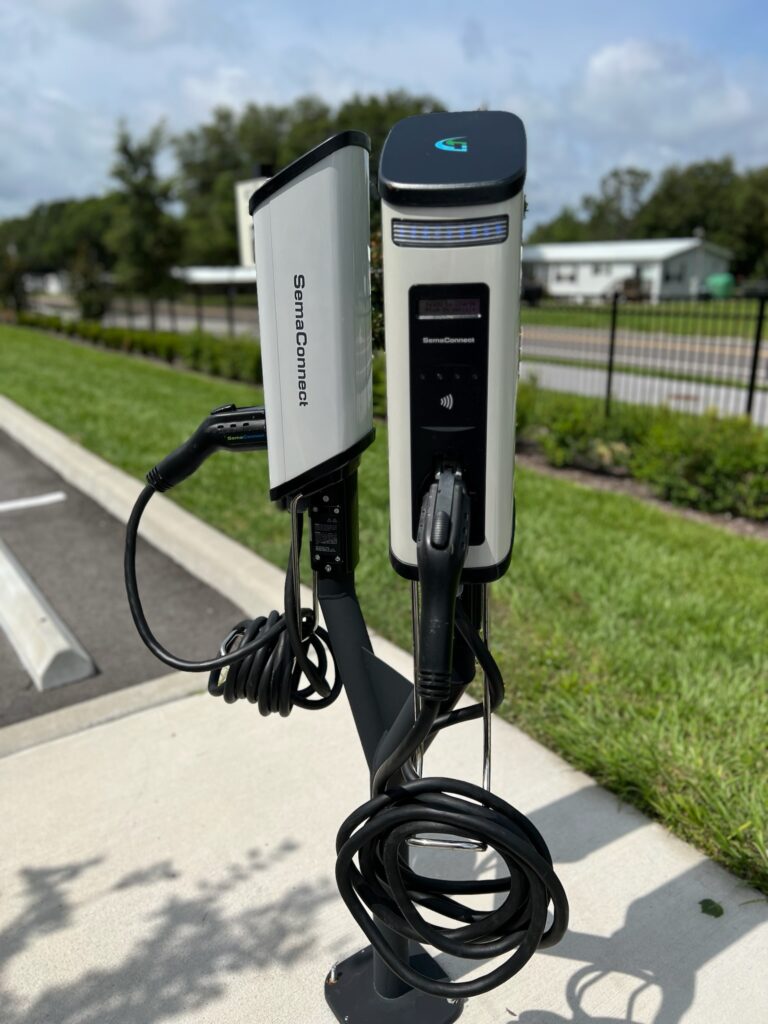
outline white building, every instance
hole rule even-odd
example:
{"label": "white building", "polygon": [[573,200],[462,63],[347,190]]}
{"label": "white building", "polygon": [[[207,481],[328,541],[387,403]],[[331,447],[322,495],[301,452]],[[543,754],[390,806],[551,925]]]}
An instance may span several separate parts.
{"label": "white building", "polygon": [[695,296],[704,290],[705,281],[711,274],[727,272],[732,253],[704,239],[693,238],[588,242],[543,243],[524,246],[523,253],[524,278],[528,282],[542,285],[548,295],[576,300],[607,297],[626,288],[626,282],[639,281],[641,294],[655,301],[661,298]]}
{"label": "white building", "polygon": [[48,296],[59,296],[69,291],[69,275],[65,272],[49,272],[37,274],[24,274],[24,285],[28,294],[38,294]]}

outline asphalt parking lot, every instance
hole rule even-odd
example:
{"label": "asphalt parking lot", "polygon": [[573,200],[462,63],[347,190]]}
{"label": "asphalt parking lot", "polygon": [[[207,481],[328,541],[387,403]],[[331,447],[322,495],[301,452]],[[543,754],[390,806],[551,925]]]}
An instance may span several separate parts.
{"label": "asphalt parking lot", "polygon": [[[129,614],[122,576],[124,526],[93,501],[74,488],[0,430],[0,536],[56,612],[90,654],[96,666],[97,674],[85,680],[42,692],[36,689],[7,638],[0,629],[0,727],[90,698],[166,675],[170,670],[151,655],[138,638]],[[139,542],[139,574],[146,611],[158,638],[174,652],[191,657],[211,656],[233,624],[243,617],[238,608],[150,545]],[[38,506],[3,511],[3,503],[57,493],[62,492],[65,499]]]}

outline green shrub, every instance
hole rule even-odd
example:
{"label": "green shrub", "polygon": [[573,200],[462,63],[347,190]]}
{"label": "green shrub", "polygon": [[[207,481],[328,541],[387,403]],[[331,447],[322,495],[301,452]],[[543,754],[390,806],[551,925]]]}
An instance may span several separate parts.
{"label": "green shrub", "polygon": [[16,319],[17,323],[23,325],[51,331],[61,331],[64,323],[59,316],[23,311],[17,314]]}
{"label": "green shrub", "polygon": [[124,347],[126,331],[122,328],[112,327],[102,327],[101,338],[104,345],[110,349],[120,349]]}
{"label": "green shrub", "polygon": [[224,343],[221,350],[223,376],[233,379],[251,383],[257,383],[261,381],[261,367],[260,348],[257,343],[239,340]]}
{"label": "green shrub", "polygon": [[162,360],[171,364],[176,360],[178,349],[177,338],[172,334],[161,332],[157,332],[150,337],[150,344],[146,350],[146,354]]}
{"label": "green shrub", "polygon": [[713,414],[693,417],[667,411],[659,415],[644,441],[637,446],[632,458],[632,471],[637,477],[647,481],[659,496],[674,503],[716,513],[729,513],[768,520],[768,434],[744,418],[719,418]]}
{"label": "green shrub", "polygon": [[223,363],[222,354],[220,348],[221,343],[216,339],[204,336],[202,340],[202,361],[201,370],[213,376],[217,376],[222,375],[223,367]]}
{"label": "green shrub", "polygon": [[73,323],[73,333],[84,339],[92,341],[100,341],[103,328],[99,322],[87,320],[80,320]]}
{"label": "green shrub", "polygon": [[180,350],[180,354],[183,362],[191,369],[197,371],[202,371],[203,334],[195,332],[185,336],[181,339]]}
{"label": "green shrub", "polygon": [[603,402],[598,399],[541,391],[536,394],[533,410],[528,412],[534,425],[527,430],[528,436],[537,441],[551,464],[559,467],[574,466],[594,471],[626,474],[630,469],[633,448],[645,439],[658,414],[658,410],[648,407],[615,404],[610,417],[606,417]]}
{"label": "green shrub", "polygon": [[548,403],[548,414],[538,433],[538,439],[549,462],[553,465],[560,467],[572,465],[589,466],[592,462],[592,452],[595,442],[601,438],[602,432],[599,427],[602,416],[598,403],[594,402],[573,403],[568,396],[557,396],[556,401]]}

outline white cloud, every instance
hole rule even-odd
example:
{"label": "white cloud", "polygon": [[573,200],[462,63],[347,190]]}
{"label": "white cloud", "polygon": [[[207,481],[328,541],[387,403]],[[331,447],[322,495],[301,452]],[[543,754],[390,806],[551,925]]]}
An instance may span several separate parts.
{"label": "white cloud", "polygon": [[219,66],[207,75],[191,74],[184,77],[181,83],[182,96],[188,105],[200,118],[204,118],[216,106],[225,106],[237,109],[241,107],[246,99],[252,98],[254,94],[254,84],[251,74],[241,67],[233,66]]}
{"label": "white cloud", "polygon": [[573,109],[590,124],[621,136],[632,136],[678,144],[724,128],[731,132],[749,122],[756,115],[753,101],[744,87],[726,75],[721,65],[711,57],[695,53],[679,45],[631,39],[621,43],[603,47],[589,59],[583,76],[573,94]]}
{"label": "white cloud", "polygon": [[[6,159],[0,171],[0,216],[8,216],[25,209],[41,199],[99,193],[104,190],[106,176],[111,160],[115,133],[112,121],[81,110],[71,104],[67,98],[42,90],[32,92],[13,88],[1,88],[0,93],[0,137],[12,140],[12,145],[6,148]],[[20,121],[16,112],[22,107],[26,113]]]}
{"label": "white cloud", "polygon": [[589,55],[568,81],[542,94],[533,89],[508,96],[508,109],[516,109],[526,121],[529,140],[528,188],[531,224],[550,218],[566,202],[576,206],[583,194],[595,191],[600,177],[615,166],[638,166],[657,172],[668,165],[732,154],[740,165],[765,163],[768,152],[768,123],[762,113],[768,102],[765,86],[727,72],[719,61],[680,45],[640,39],[631,39],[603,46]]}
{"label": "white cloud", "polygon": [[134,45],[154,45],[172,40],[183,23],[185,10],[181,0],[32,0],[30,5],[56,17],[75,30],[94,36],[101,40],[117,41]]}

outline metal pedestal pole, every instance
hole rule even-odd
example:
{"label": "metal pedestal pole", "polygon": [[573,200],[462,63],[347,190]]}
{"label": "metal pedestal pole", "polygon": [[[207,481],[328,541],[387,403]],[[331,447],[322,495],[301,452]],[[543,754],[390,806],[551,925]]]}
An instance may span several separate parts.
{"label": "metal pedestal pole", "polygon": [[[342,679],[366,760],[371,771],[385,758],[388,745],[394,745],[413,722],[413,684],[374,655],[363,616],[355,592],[353,571],[319,579],[318,589],[320,604],[333,647],[338,671]],[[324,981],[326,1001],[340,1024],[451,1024],[460,1017],[464,1001],[432,996],[412,988],[389,969],[369,945],[333,967]],[[457,635],[454,666],[457,684],[454,697],[455,704],[474,675],[474,657]],[[347,546],[349,551],[357,550],[356,474],[346,480],[349,496],[340,498],[338,507],[347,507],[343,527],[347,532]],[[440,980],[449,979],[431,956],[416,946],[409,960],[418,973]],[[379,924],[393,950],[405,960],[409,957],[410,942]],[[467,587],[464,599],[472,620],[480,624],[479,587]]]}
{"label": "metal pedestal pole", "polygon": [[[379,959],[369,946],[331,968],[325,982],[325,995],[327,1003],[340,1024],[413,1024],[451,1024],[459,1018],[463,1008],[463,1000],[452,1001],[429,995],[407,986],[398,979],[402,994],[388,998],[380,994],[375,983],[377,968],[375,961]],[[422,953],[412,958],[411,963],[419,972],[437,979],[446,980],[446,975],[428,954]]]}

